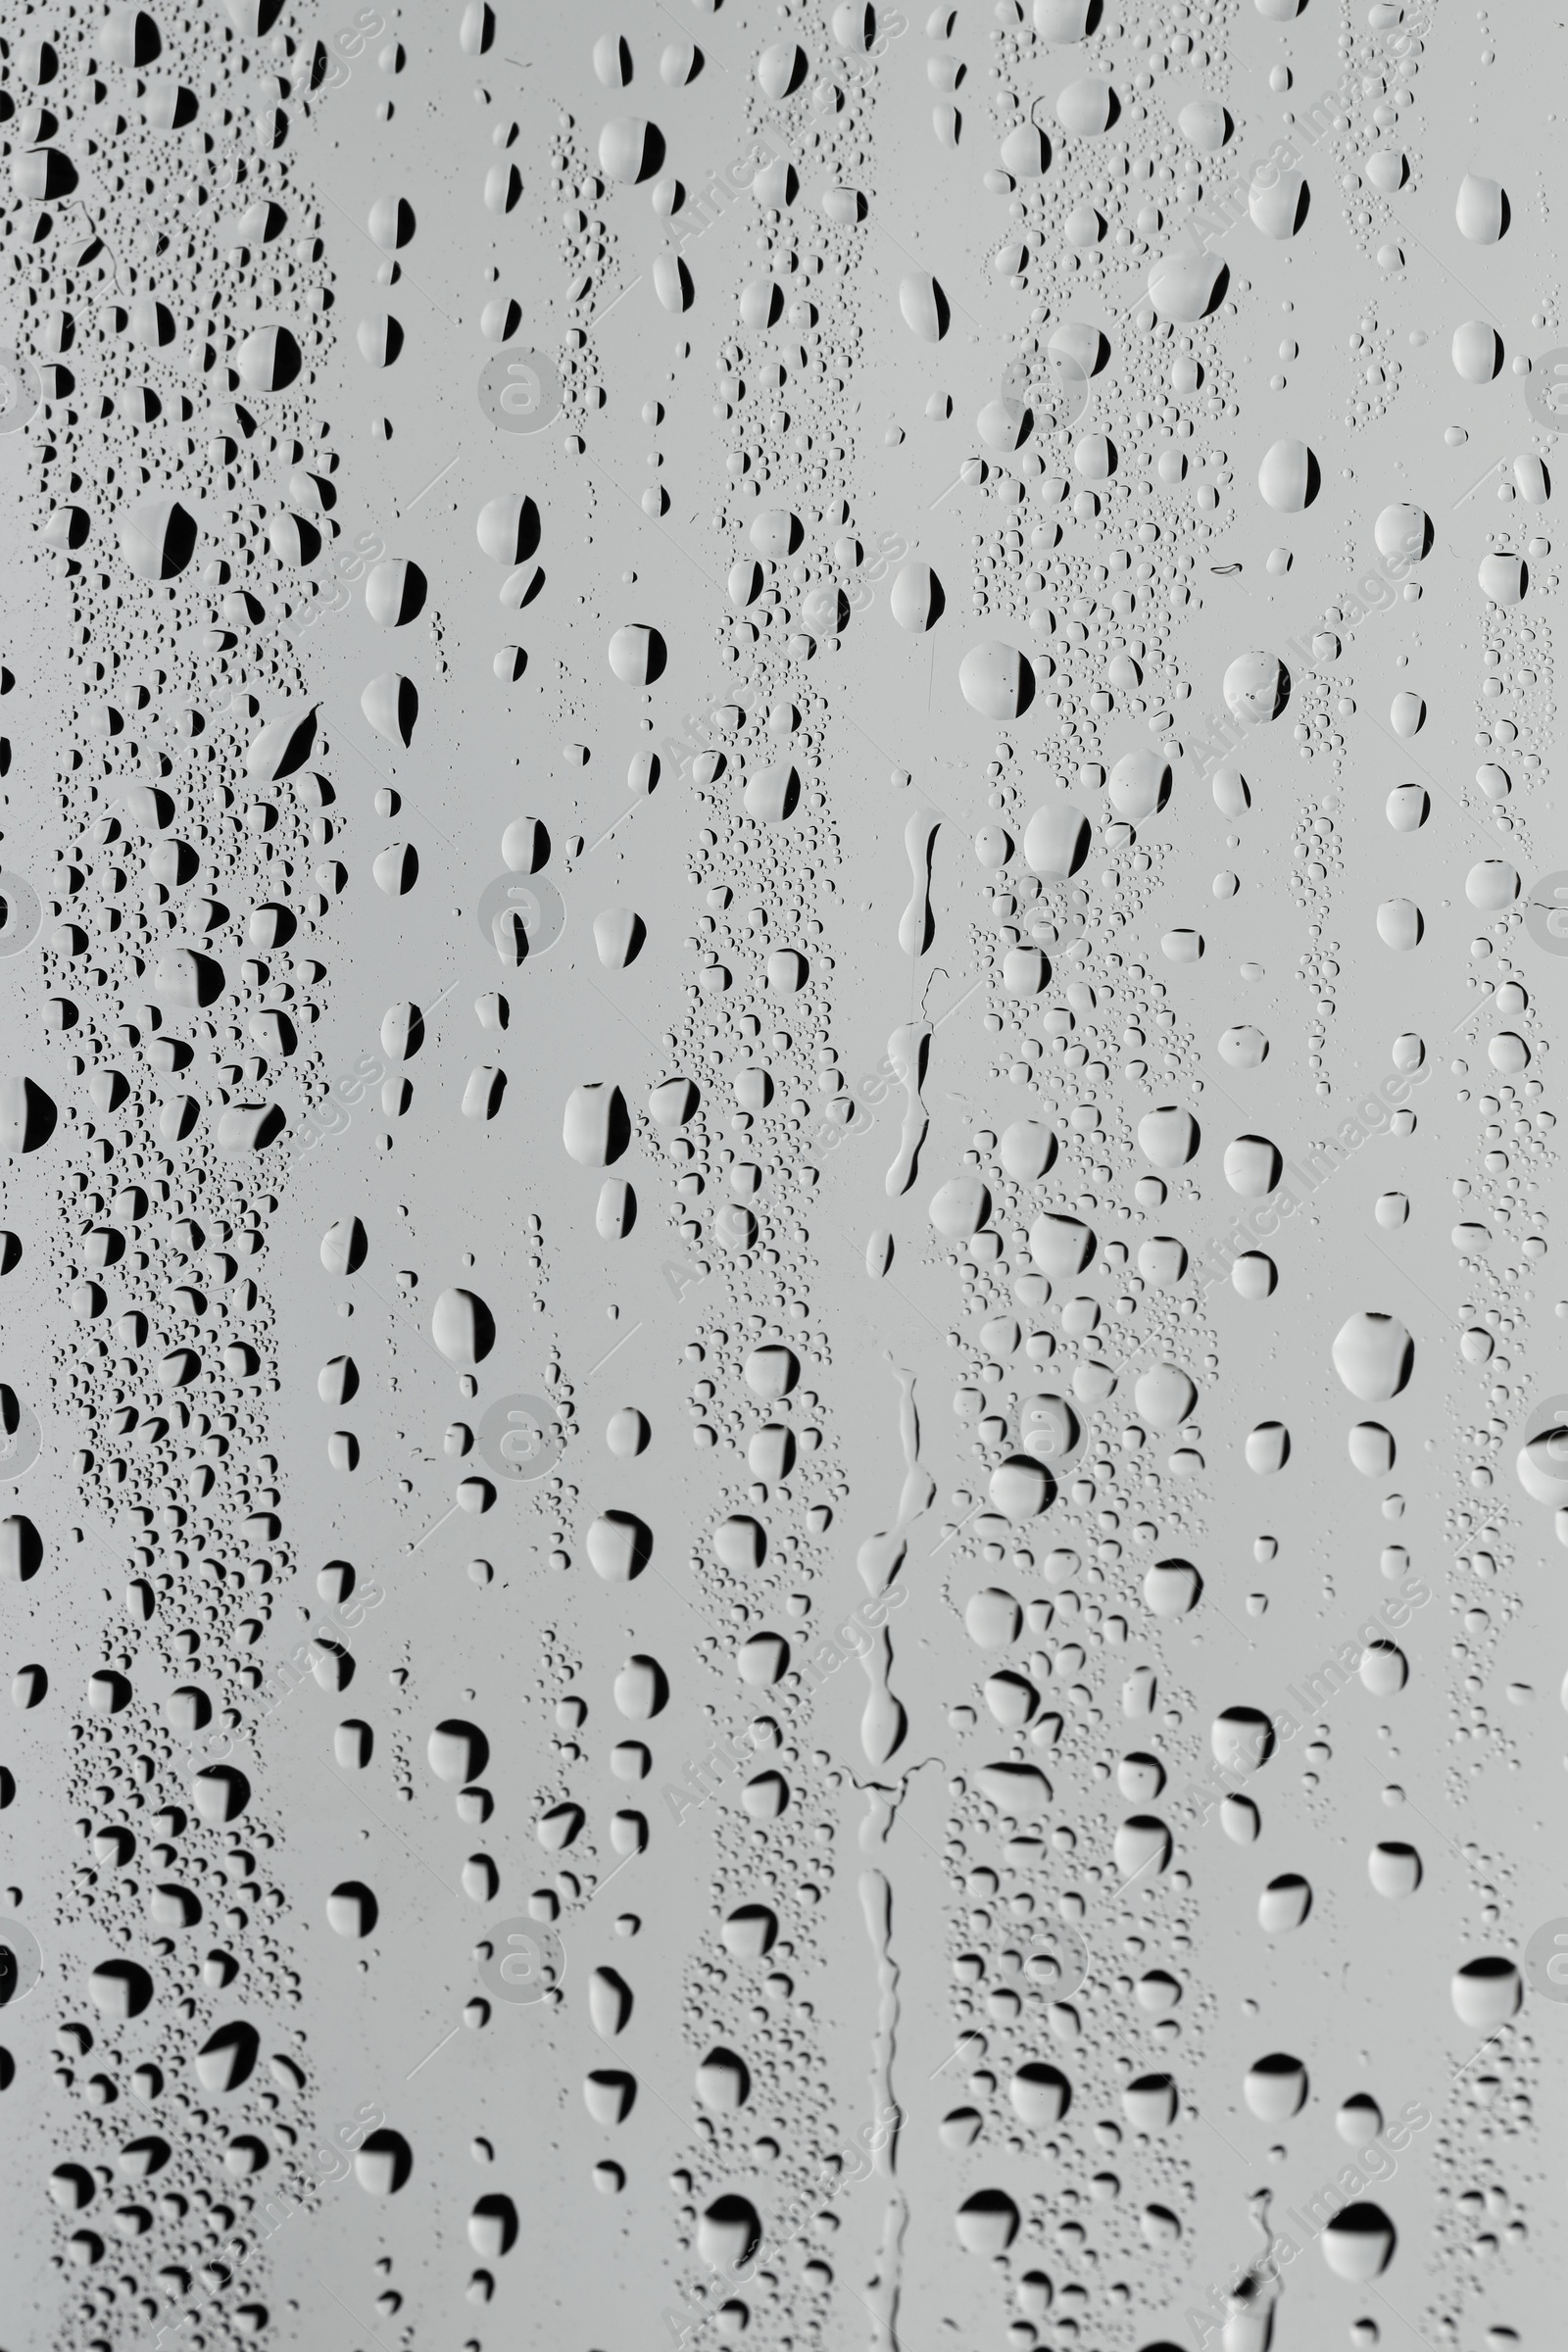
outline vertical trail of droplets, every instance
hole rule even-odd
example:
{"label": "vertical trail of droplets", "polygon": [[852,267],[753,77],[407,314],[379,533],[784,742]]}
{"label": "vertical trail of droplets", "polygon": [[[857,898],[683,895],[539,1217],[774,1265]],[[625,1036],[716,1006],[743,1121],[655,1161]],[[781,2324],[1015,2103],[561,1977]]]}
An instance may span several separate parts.
{"label": "vertical trail of droplets", "polygon": [[[871,2121],[878,2133],[873,2159],[874,2174],[887,2182],[876,2267],[865,2285],[872,2324],[867,2339],[875,2352],[897,2352],[902,2252],[909,2216],[908,2202],[897,2180],[897,2136],[894,2065],[898,2047],[900,1972],[893,1948],[893,1893],[888,1875],[880,1868],[865,1867],[859,1874],[859,1895],[866,1931],[876,1964],[877,2001],[870,2071],[873,2110]],[[897,1815],[897,1796],[874,1785],[866,1791],[867,1804],[859,1835],[860,1851],[867,1857],[883,1853]]]}
{"label": "vertical trail of droplets", "polygon": [[253,1663],[295,1557],[278,1458],[279,1307],[266,1255],[288,1174],[274,1088],[283,1062],[306,1102],[323,1090],[308,1030],[326,1001],[318,945],[330,926],[333,762],[289,638],[316,591],[295,573],[305,522],[275,510],[284,481],[297,510],[338,463],[311,392],[332,282],[282,146],[298,66],[290,37],[247,43],[220,14],[166,20],[122,9],[16,25],[3,68],[13,200],[4,222],[8,318],[32,369],[11,398],[42,397],[12,482],[41,627],[12,653],[5,677],[17,739],[6,862],[48,877],[34,954],[15,964],[5,1114],[15,1215],[7,1323],[12,1377],[45,1407],[52,1451],[11,1521],[21,1578],[47,1573],[27,1638],[47,1666],[13,1648],[19,1800],[31,1844],[49,1815],[70,1823],[68,1867],[39,1862],[7,1900],[46,1950],[37,2013],[24,2012],[34,2180],[47,2174],[55,2242],[23,2284],[62,2347],[129,2345],[163,2326],[256,2334],[271,2322],[260,2164],[274,2215],[311,2198],[312,2059],[295,2015],[302,1986],[276,1858],[284,1828],[252,1747]]}
{"label": "vertical trail of droplets", "polygon": [[[894,1890],[885,1869],[866,1867],[859,1876],[859,1898],[876,1964],[877,1997],[873,2034],[871,2142],[874,2172],[890,2183],[876,2268],[866,2286],[873,2323],[870,2340],[879,2352],[896,2352],[903,2242],[909,2216],[908,2200],[896,2182],[900,2109],[894,2094],[894,2060],[898,2049],[900,1970],[893,1946]],[[920,1434],[912,1372],[894,1366],[900,1392],[900,1433],[906,1467],[895,1527],[861,1542],[857,1564],[869,1599],[882,1605],[906,1562],[910,1529],[929,1509],[936,1494],[935,1482],[920,1462]],[[894,1657],[891,1630],[884,1615],[860,1658],[872,1690],[859,1724],[862,1753],[873,1767],[885,1766],[907,1740],[907,1714],[889,1684]],[[908,1766],[893,1787],[873,1781],[865,1788],[865,1811],[858,1834],[862,1856],[884,1855],[908,1785]]]}

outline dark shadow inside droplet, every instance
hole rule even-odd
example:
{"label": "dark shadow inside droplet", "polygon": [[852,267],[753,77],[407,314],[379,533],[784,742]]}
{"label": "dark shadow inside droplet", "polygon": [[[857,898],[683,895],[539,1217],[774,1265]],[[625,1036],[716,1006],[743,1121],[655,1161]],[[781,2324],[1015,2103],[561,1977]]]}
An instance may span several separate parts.
{"label": "dark shadow inside droplet", "polygon": [[[141,2015],[150,2004],[153,1993],[153,1981],[147,1969],[132,1961],[113,1958],[94,1971],[94,1977],[122,1986],[126,2014],[131,2017]],[[251,2032],[246,2029],[229,2029],[230,2033],[238,2031]]]}
{"label": "dark shadow inside droplet", "polygon": [[606,1164],[612,1164],[623,1154],[630,1141],[630,1121],[624,1099],[617,1087],[612,1090],[607,1118]]}
{"label": "dark shadow inside droplet", "polygon": [[24,1079],[23,1087],[22,1151],[29,1152],[42,1147],[53,1134],[58,1120],[57,1106],[51,1098],[30,1079]]}
{"label": "dark shadow inside droplet", "polygon": [[626,1531],[630,1545],[630,1559],[629,1578],[634,1578],[642,1572],[652,1554],[653,1543],[652,1532],[636,1514],[612,1509],[604,1514],[606,1521],[615,1528]]}
{"label": "dark shadow inside droplet", "polygon": [[172,579],[184,569],[194,552],[197,532],[194,517],[176,501],[171,507],[166,524],[160,577],[165,580]]}
{"label": "dark shadow inside droplet", "polygon": [[334,1889],[335,1895],[356,1900],[359,1910],[359,1934],[366,1935],[372,1933],[379,1919],[379,1906],[373,1891],[362,1882],[347,1881]]}
{"label": "dark shadow inside droplet", "polygon": [[405,625],[416,617],[423,609],[427,594],[426,576],[419,565],[412,561],[406,561],[404,567],[402,590],[395,625]]}
{"label": "dark shadow inside droplet", "polygon": [[664,138],[657,125],[650,121],[645,126],[642,163],[638,175],[639,182],[658,172],[665,158],[666,148]]}
{"label": "dark shadow inside droplet", "polygon": [[504,2255],[511,2251],[516,2240],[518,2230],[516,2211],[513,2199],[502,2192],[492,2192],[478,2197],[473,2209],[473,2219],[494,2222],[499,2231],[499,2252]]}
{"label": "dark shadow inside droplet", "polygon": [[369,2133],[362,2144],[360,2155],[383,2159],[389,2168],[389,2187],[391,2194],[399,2191],[407,2181],[412,2170],[412,2154],[408,2141],[399,2133],[386,2128]]}

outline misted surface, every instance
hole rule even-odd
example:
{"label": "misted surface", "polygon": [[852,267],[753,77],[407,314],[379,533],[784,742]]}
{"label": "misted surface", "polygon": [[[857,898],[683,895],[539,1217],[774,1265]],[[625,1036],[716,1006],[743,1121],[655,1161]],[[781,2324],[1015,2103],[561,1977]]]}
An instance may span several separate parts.
{"label": "misted surface", "polygon": [[962,0],[956,8],[747,0],[16,2],[0,40],[0,2346],[26,2352],[1550,2352],[1567,2283],[1568,1292],[1555,1047],[1568,992],[1568,834],[1555,767],[1565,29],[1546,7],[1355,0]]}

